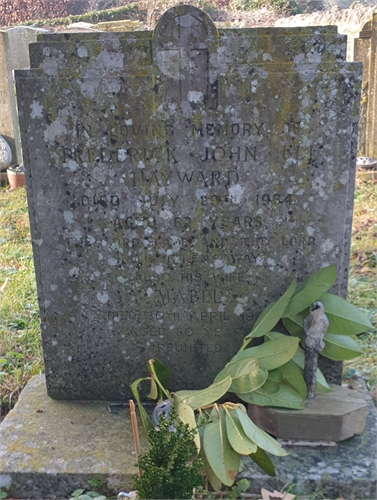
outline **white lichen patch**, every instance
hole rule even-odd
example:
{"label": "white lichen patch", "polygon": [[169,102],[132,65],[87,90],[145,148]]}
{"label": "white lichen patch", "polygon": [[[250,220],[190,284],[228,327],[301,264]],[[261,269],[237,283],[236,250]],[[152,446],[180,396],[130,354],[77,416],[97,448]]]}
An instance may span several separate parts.
{"label": "white lichen patch", "polygon": [[154,271],[159,275],[163,273],[164,271],[164,266],[162,265],[158,265],[154,267]]}
{"label": "white lichen patch", "polygon": [[198,103],[202,101],[204,97],[202,92],[194,91],[189,91],[187,95],[187,99],[189,102]]}
{"label": "white lichen patch", "polygon": [[321,245],[321,250],[323,253],[327,253],[331,251],[334,247],[334,241],[329,238],[328,237]]}
{"label": "white lichen patch", "polygon": [[68,211],[64,211],[63,214],[64,220],[69,224],[74,222],[74,216],[72,212]]}
{"label": "white lichen patch", "polygon": [[33,101],[30,106],[31,111],[31,115],[30,115],[32,119],[42,119],[43,117],[43,107],[37,100],[33,100]]}
{"label": "white lichen patch", "polygon": [[244,309],[242,304],[238,303],[235,307],[234,310],[234,314],[236,314],[238,316],[242,315],[244,313]]}
{"label": "white lichen patch", "polygon": [[75,267],[71,268],[69,272],[69,276],[73,278],[77,278],[79,276],[80,272],[79,268],[78,267]]}
{"label": "white lichen patch", "polygon": [[108,293],[104,291],[105,292],[98,292],[96,296],[98,301],[103,304],[107,303],[109,299],[109,297]]}
{"label": "white lichen patch", "polygon": [[245,189],[240,184],[236,184],[236,185],[231,186],[228,188],[229,198],[231,202],[236,204],[240,204]]}

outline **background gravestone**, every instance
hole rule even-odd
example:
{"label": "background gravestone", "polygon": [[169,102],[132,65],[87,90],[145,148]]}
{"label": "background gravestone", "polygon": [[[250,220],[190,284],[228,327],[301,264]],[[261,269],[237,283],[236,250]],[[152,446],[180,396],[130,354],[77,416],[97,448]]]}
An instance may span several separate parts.
{"label": "background gravestone", "polygon": [[[144,374],[147,359],[158,356],[171,370],[171,389],[205,387],[236,351],[261,310],[285,290],[295,275],[300,281],[319,268],[334,262],[338,272],[333,292],[346,295],[351,228],[361,64],[345,62],[346,40],[333,27],[218,30],[205,13],[191,6],[178,6],[166,12],[153,32],[42,35],[31,47],[31,71],[16,71],[16,76],[40,307],[48,393],[58,399],[120,399],[130,396],[129,384]],[[334,377],[340,371],[332,366]]]}
{"label": "background gravestone", "polygon": [[10,145],[12,153],[12,164],[21,163],[22,159],[18,121],[16,103],[14,88],[13,73],[13,69],[23,69],[30,66],[29,60],[28,43],[37,41],[37,34],[45,30],[23,27],[17,27],[4,30],[0,30],[0,133]]}

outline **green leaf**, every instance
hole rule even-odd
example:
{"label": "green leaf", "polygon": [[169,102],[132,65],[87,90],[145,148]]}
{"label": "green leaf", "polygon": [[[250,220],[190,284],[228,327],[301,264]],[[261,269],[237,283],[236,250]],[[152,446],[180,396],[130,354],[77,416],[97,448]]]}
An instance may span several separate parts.
{"label": "green leaf", "polygon": [[249,417],[244,406],[240,404],[237,408],[235,413],[237,418],[238,418],[247,437],[257,445],[257,446],[270,453],[277,456],[284,456],[288,455],[288,454],[275,439],[255,425]]}
{"label": "green leaf", "polygon": [[298,314],[282,320],[284,326],[289,333],[289,334],[298,338],[303,341],[305,337],[305,332],[303,326],[303,321],[305,317],[309,314],[309,308],[303,313]]}
{"label": "green leaf", "polygon": [[238,453],[242,455],[248,455],[251,453],[255,453],[257,449],[257,445],[250,440],[246,435],[234,410],[228,409],[225,406],[226,418],[226,427],[228,439],[233,449]]}
{"label": "green leaf", "polygon": [[[316,377],[316,386],[315,393],[322,393],[331,392],[331,389],[326,380],[324,376],[319,368],[317,368]],[[302,375],[304,370],[305,360],[305,355],[303,349],[299,347],[291,361],[296,364]]]}
{"label": "green leaf", "polygon": [[193,410],[195,410],[200,407],[208,405],[216,401],[222,397],[228,390],[232,382],[231,376],[229,376],[218,382],[214,383],[205,389],[201,390],[194,390],[178,391],[174,394],[178,403],[184,403],[190,405]]}
{"label": "green leaf", "polygon": [[268,379],[274,382],[278,383],[282,382],[283,378],[282,371],[281,373],[280,369],[275,369],[271,371],[269,371],[268,375]]}
{"label": "green leaf", "polygon": [[373,326],[366,315],[360,310],[352,304],[348,302],[344,299],[336,295],[330,293],[326,293],[318,299],[324,304],[325,311],[330,323],[329,328],[327,333],[331,334],[346,335],[356,335],[373,328]]}
{"label": "green leaf", "polygon": [[289,287],[283,295],[275,302],[269,305],[261,314],[254,325],[252,330],[249,335],[244,338],[248,339],[260,337],[264,335],[268,332],[273,329],[280,319],[290,300],[295,290],[296,286],[296,280],[294,279]]}
{"label": "green leaf", "polygon": [[150,373],[151,378],[156,382],[158,389],[158,397],[152,399],[157,399],[161,401],[167,397],[169,398],[170,395],[167,389],[169,381],[169,371],[162,362],[157,359],[158,358],[153,358],[148,361],[148,369]]}
{"label": "green leaf", "polygon": [[299,368],[291,359],[290,361],[281,367],[280,368],[282,374],[284,378],[291,386],[295,388],[302,398],[302,399],[306,399],[307,395],[307,389],[305,381]]}
{"label": "green leaf", "polygon": [[204,430],[203,444],[205,453],[210,466],[216,475],[225,485],[230,486],[233,484],[236,479],[240,464],[240,457],[238,453],[234,451],[229,442],[226,431],[225,412],[221,407],[216,413],[218,417],[213,417],[213,421],[206,426]]}
{"label": "green leaf", "polygon": [[156,383],[152,378],[151,380],[151,384],[150,391],[148,395],[148,398],[156,400],[157,399],[159,394],[158,387]]}
{"label": "green leaf", "polygon": [[249,392],[263,385],[267,378],[268,374],[266,370],[261,370],[257,359],[252,357],[247,357],[247,358],[229,362],[221,372],[216,377],[214,382],[218,382],[228,376],[232,377],[232,383],[229,389],[230,392]]}
{"label": "green leaf", "polygon": [[196,420],[194,410],[189,405],[182,403],[176,403],[175,406],[177,410],[178,417],[184,424],[188,424],[191,430],[192,429],[197,431],[194,437],[194,442],[196,446],[199,454],[201,445],[199,433],[198,433]]}
{"label": "green leaf", "polygon": [[299,393],[292,387],[283,383],[279,384],[279,391],[272,393],[268,391],[269,387],[266,384],[255,391],[248,394],[237,394],[243,401],[261,406],[266,406],[287,408],[296,409],[303,409],[305,405]]}
{"label": "green leaf", "polygon": [[358,343],[352,337],[339,335],[326,334],[324,338],[325,347],[321,353],[324,356],[330,359],[337,361],[341,361],[355,358],[361,354],[362,350]]}
{"label": "green leaf", "polygon": [[84,493],[85,490],[83,489],[79,489],[75,490],[72,494],[72,496],[76,497]]}
{"label": "green leaf", "polygon": [[275,340],[268,341],[258,346],[246,349],[240,352],[231,360],[236,361],[250,357],[257,358],[261,369],[270,370],[275,369],[289,361],[293,356],[297,349],[299,340],[294,337],[290,337],[286,335],[283,335]]}
{"label": "green leaf", "polygon": [[313,274],[305,281],[302,284],[297,290],[289,302],[282,316],[284,318],[292,316],[302,311],[309,306],[331,288],[336,278],[336,268],[334,264],[328,266],[317,271]]}
{"label": "green leaf", "polygon": [[140,378],[134,381],[131,387],[132,392],[137,402],[140,415],[144,429],[148,432],[150,430],[154,428],[151,420],[149,416],[142,405],[140,399],[138,388],[139,383],[146,380],[150,381],[151,380],[150,376],[145,378]]}
{"label": "green leaf", "polygon": [[270,476],[275,476],[275,468],[273,463],[264,450],[258,447],[256,452],[252,454],[249,455],[252,460],[267,474]]}
{"label": "green leaf", "polygon": [[203,439],[204,431],[204,427],[201,427],[198,429],[199,431],[201,443],[200,453],[200,457],[203,461],[206,473],[208,477],[208,479],[214,491],[220,491],[222,486],[222,482],[221,481],[216,475],[212,469],[207,459],[206,455],[204,451]]}

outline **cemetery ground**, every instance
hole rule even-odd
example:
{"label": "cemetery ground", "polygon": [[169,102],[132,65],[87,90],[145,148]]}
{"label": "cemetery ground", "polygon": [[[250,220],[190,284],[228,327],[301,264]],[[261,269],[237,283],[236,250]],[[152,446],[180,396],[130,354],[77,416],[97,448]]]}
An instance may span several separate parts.
{"label": "cemetery ground", "polygon": [[[36,289],[27,208],[26,193],[24,187],[14,191],[4,188],[0,190],[0,379],[0,397],[1,419],[13,407],[22,389],[31,376],[43,371],[43,364]],[[377,327],[377,248],[376,244],[377,232],[377,185],[370,182],[364,182],[356,186],[351,257],[351,269],[349,283],[349,301],[364,310],[372,322]],[[377,332],[369,332],[358,337],[364,349],[363,355],[351,361],[345,363],[345,377],[350,378],[357,371],[367,380],[367,384],[373,395],[377,393]]]}

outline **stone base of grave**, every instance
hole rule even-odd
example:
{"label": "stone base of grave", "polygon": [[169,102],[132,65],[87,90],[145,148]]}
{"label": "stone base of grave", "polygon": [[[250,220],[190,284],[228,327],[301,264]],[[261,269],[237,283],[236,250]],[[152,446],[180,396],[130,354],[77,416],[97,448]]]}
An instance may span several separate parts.
{"label": "stone base of grave", "polygon": [[261,428],[279,439],[292,440],[335,442],[342,441],[362,432],[365,427],[368,408],[368,394],[364,391],[357,391],[349,388],[331,384],[332,391],[324,394],[319,394],[306,402],[306,407],[301,411],[277,408],[264,407],[253,405],[248,405],[248,412],[251,419]]}
{"label": "stone base of grave", "polygon": [[[106,403],[74,402],[55,401],[47,397],[44,376],[36,376],[31,380],[22,393],[19,401],[0,426],[0,488],[10,492],[13,498],[48,499],[66,499],[73,491],[80,488],[91,489],[90,480],[97,479],[102,482],[101,492],[108,495],[115,495],[120,491],[128,491],[130,487],[130,477],[135,471],[135,457],[128,410],[121,410],[116,414],[109,413]],[[333,447],[314,447],[292,446],[286,448],[292,454],[283,458],[272,457],[278,474],[273,478],[267,477],[248,457],[244,461],[245,467],[240,476],[250,479],[250,492],[260,494],[261,488],[280,490],[286,484],[296,483],[295,493],[302,495],[312,495],[315,491],[322,494],[321,498],[334,499],[338,498],[363,500],[376,498],[376,463],[377,453],[376,436],[377,420],[376,411],[371,401],[364,432]],[[146,450],[146,439],[142,436],[142,450]]]}
{"label": "stone base of grave", "polygon": [[[102,484],[101,492],[109,496],[117,495],[122,490],[129,491],[131,475],[137,472],[134,466],[136,462],[128,407],[124,407],[115,414],[110,413],[106,402],[78,402],[53,400],[47,396],[44,376],[35,376],[24,389],[17,404],[0,425],[0,488],[10,492],[12,498],[31,498],[39,500],[49,498],[68,498],[74,490],[81,488],[93,490],[89,480],[98,479]],[[141,435],[141,448],[146,451],[146,438]]]}

